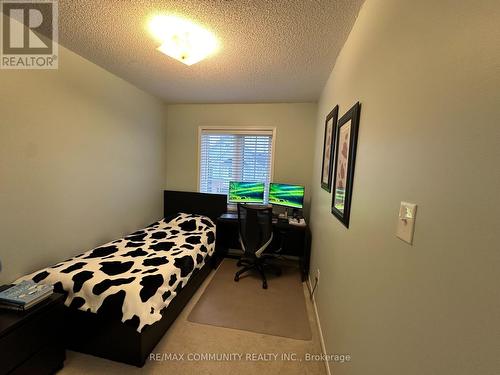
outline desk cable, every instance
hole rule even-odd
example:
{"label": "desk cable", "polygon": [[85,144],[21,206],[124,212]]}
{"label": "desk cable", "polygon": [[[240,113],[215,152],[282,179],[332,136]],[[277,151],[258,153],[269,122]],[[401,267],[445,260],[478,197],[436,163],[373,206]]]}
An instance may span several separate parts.
{"label": "desk cable", "polygon": [[312,289],[311,291],[310,287],[310,283],[306,283],[307,287],[309,291],[310,296],[310,300],[312,300],[314,295],[314,293],[318,284],[318,278],[316,275],[315,279],[315,283],[313,288]]}

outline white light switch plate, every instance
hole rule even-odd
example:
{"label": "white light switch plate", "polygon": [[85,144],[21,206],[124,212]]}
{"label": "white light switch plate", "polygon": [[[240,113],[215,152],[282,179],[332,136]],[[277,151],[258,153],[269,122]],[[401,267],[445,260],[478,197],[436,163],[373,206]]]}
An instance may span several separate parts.
{"label": "white light switch plate", "polygon": [[407,243],[412,244],[413,240],[414,228],[416,219],[416,215],[417,205],[412,203],[405,202],[401,202],[398,219],[397,229],[396,232],[396,236]]}

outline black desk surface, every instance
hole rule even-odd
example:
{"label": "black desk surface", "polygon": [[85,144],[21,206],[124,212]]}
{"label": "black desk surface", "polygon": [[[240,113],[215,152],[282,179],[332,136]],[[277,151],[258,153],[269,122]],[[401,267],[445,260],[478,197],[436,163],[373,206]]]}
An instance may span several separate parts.
{"label": "black desk surface", "polygon": [[[281,220],[277,219],[279,218],[273,217],[273,225],[274,225],[279,228],[288,229],[302,230],[306,229],[307,225],[302,225],[302,226],[291,224],[289,223],[287,219],[283,220]],[[219,220],[226,222],[237,222],[238,218],[238,214],[235,212],[226,212],[219,217]]]}
{"label": "black desk surface", "polygon": [[[64,302],[64,296],[61,294],[55,293],[49,297],[45,300],[36,305],[26,311],[16,311],[4,309],[0,309],[0,337],[4,336],[16,328],[18,325],[23,324],[24,321],[33,317],[39,312],[44,309],[55,304]],[[0,286],[0,290],[5,289],[7,286]]]}
{"label": "black desk surface", "polygon": [[223,214],[219,217],[219,219],[224,220],[237,220],[238,218],[238,214],[235,212],[227,212]]}
{"label": "black desk surface", "polygon": [[[235,212],[227,212],[223,214],[217,219],[221,220],[226,221],[237,221],[238,219],[238,214]],[[273,217],[273,224],[275,224],[278,220],[278,219]]]}

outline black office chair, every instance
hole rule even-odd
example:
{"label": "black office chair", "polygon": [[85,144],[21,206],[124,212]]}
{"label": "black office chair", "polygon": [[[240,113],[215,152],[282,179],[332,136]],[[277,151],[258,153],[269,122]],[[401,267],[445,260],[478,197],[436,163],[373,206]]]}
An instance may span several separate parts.
{"label": "black office chair", "polygon": [[263,281],[262,287],[267,290],[267,281],[265,273],[265,268],[271,269],[277,276],[281,276],[281,269],[274,265],[265,262],[269,257],[264,252],[272,242],[273,237],[272,214],[272,208],[250,206],[238,204],[238,215],[239,239],[244,253],[236,265],[244,267],[235,274],[234,281],[237,282],[242,274],[250,270],[255,269],[259,272]]}

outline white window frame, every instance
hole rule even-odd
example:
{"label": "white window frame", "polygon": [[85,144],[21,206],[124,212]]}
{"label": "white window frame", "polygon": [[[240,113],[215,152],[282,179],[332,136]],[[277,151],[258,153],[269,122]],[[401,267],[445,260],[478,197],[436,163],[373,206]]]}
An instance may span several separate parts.
{"label": "white window frame", "polygon": [[253,132],[267,132],[272,131],[271,156],[271,161],[270,182],[272,182],[274,178],[274,165],[275,161],[276,141],[276,137],[277,131],[276,127],[268,126],[257,127],[249,126],[207,126],[203,125],[198,127],[197,160],[197,191],[200,192],[201,190],[200,178],[201,170],[201,138],[203,130],[216,131],[220,131],[221,133],[232,134],[250,134]]}

